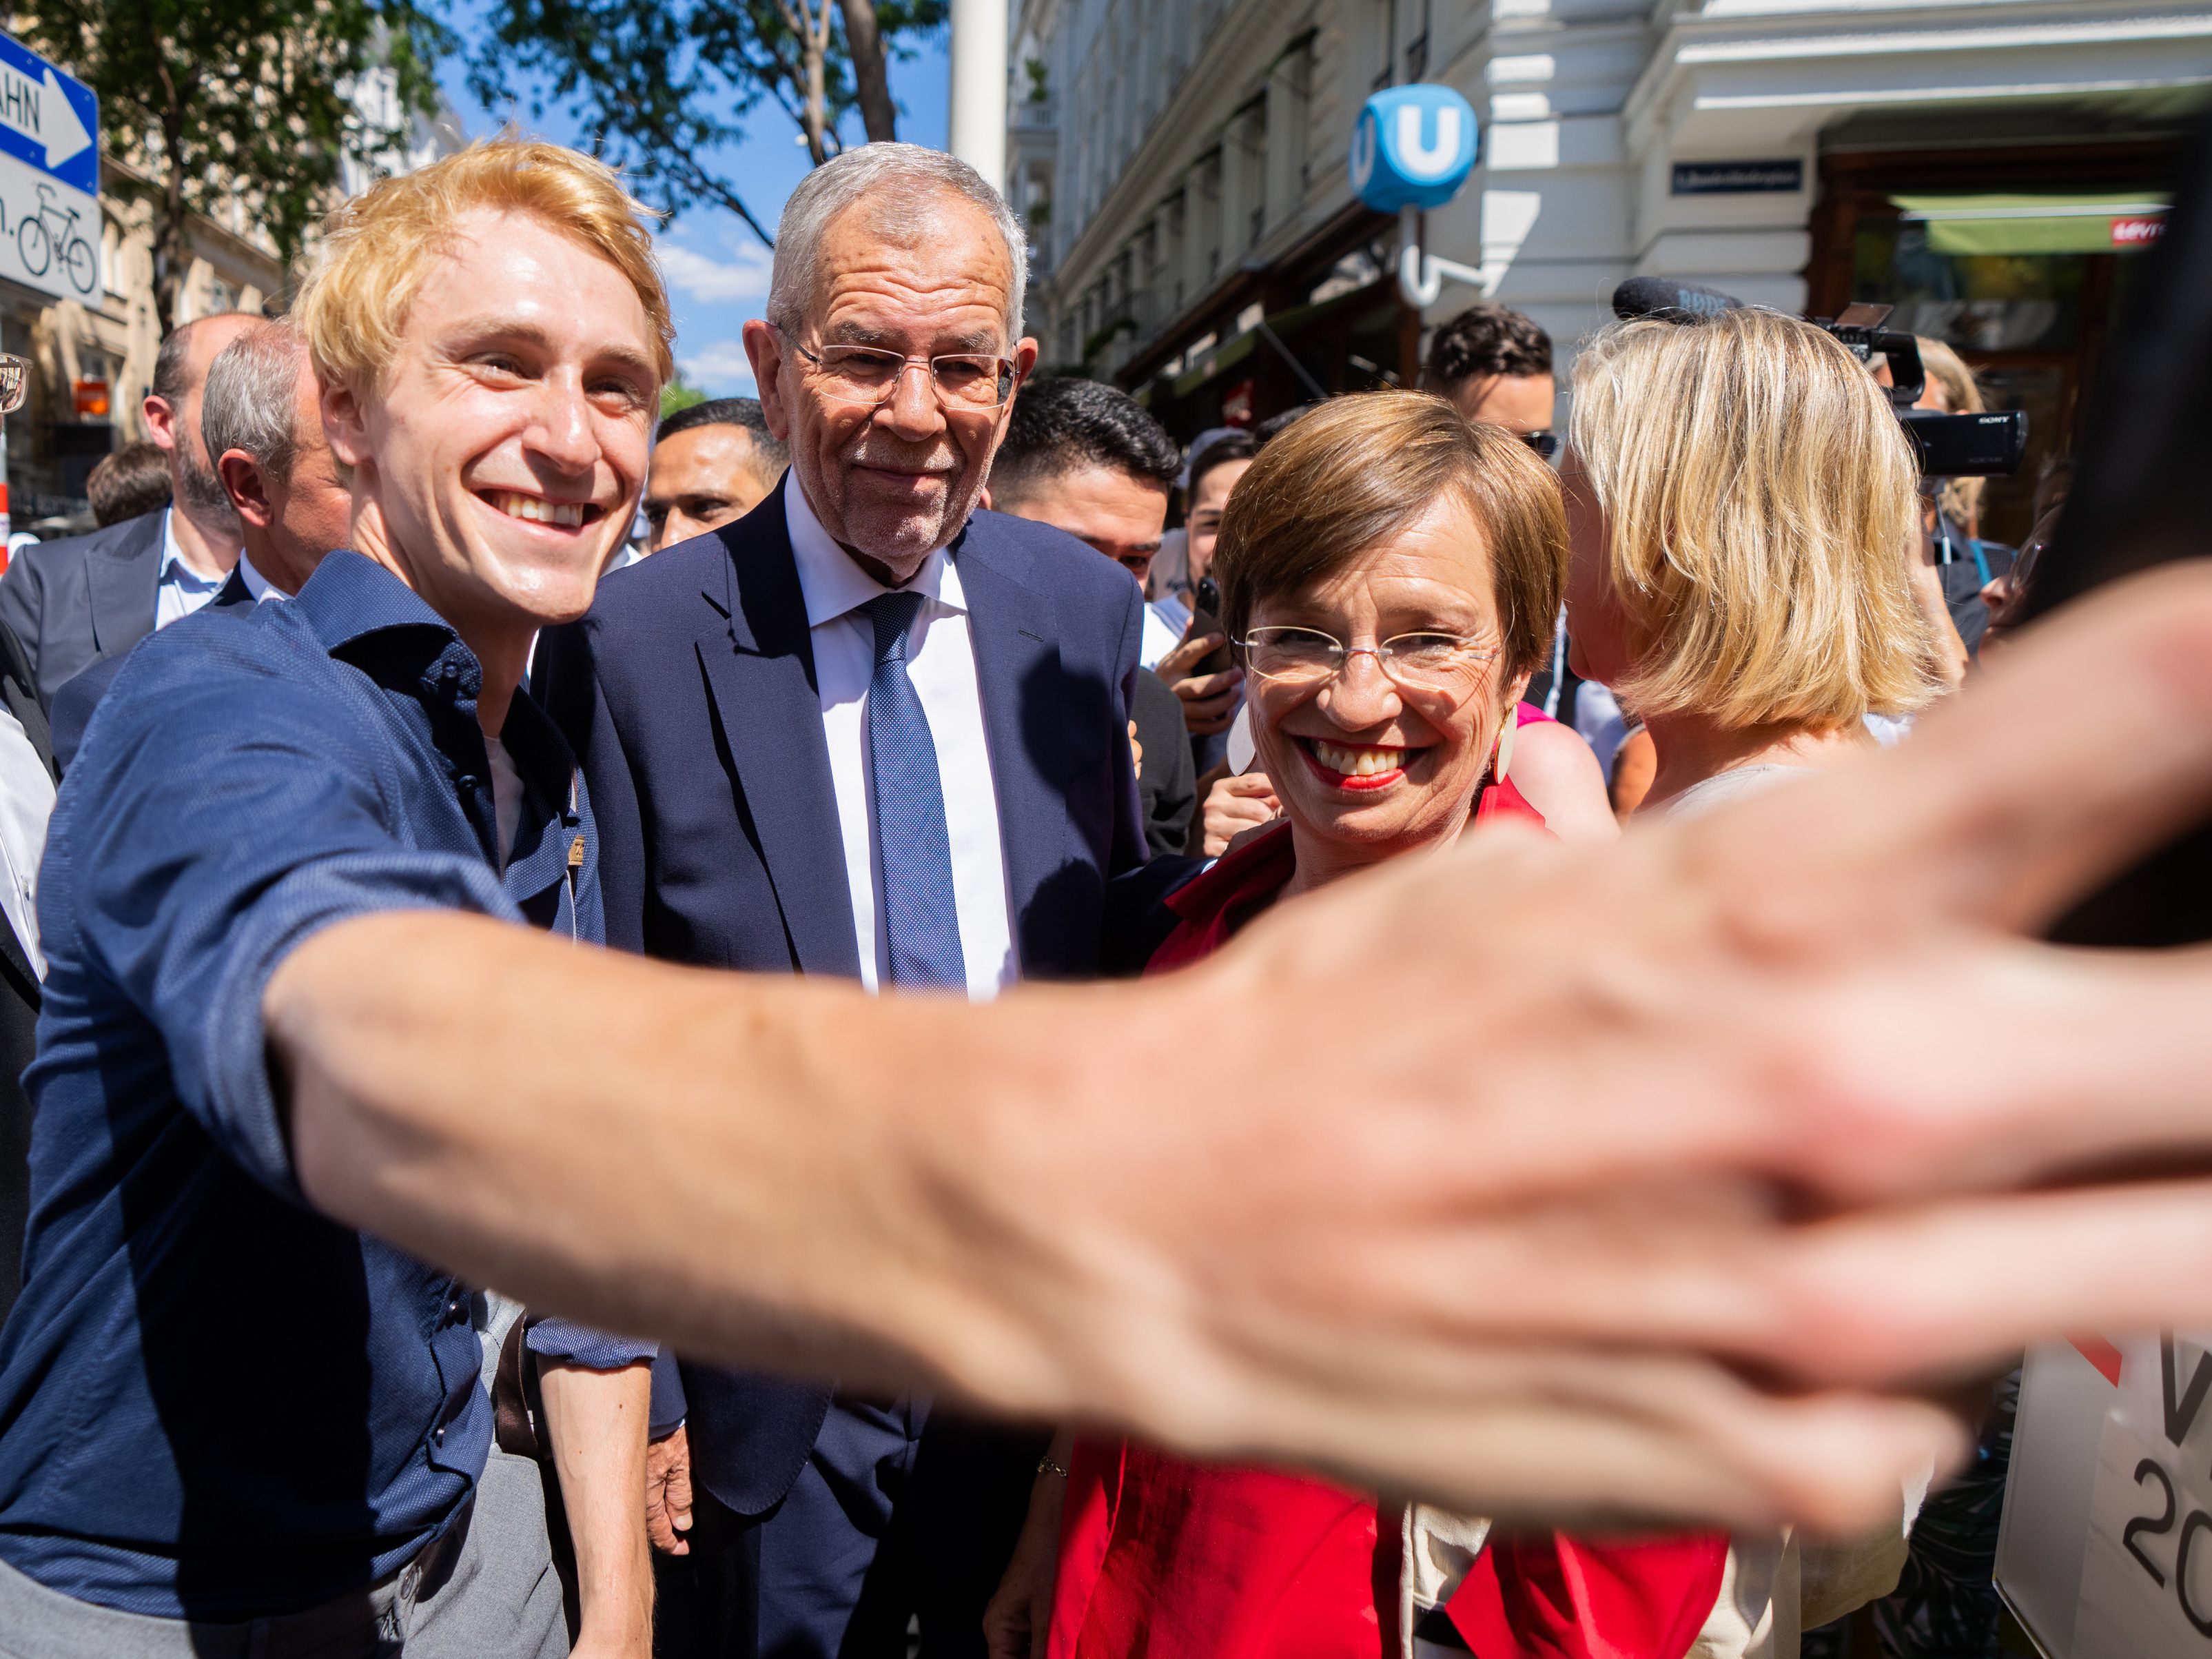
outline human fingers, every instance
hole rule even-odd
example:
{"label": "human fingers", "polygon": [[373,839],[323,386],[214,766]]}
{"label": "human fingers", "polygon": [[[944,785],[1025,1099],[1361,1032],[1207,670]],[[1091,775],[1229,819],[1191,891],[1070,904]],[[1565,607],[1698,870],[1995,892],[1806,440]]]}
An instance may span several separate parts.
{"label": "human fingers", "polygon": [[1241,797],[1263,801],[1272,809],[1278,805],[1271,781],[1264,772],[1250,771],[1239,775],[1230,775],[1217,781],[1213,793],[1230,797]]}
{"label": "human fingers", "polygon": [[1243,677],[1241,670],[1233,667],[1216,673],[1185,678],[1173,684],[1176,693],[1188,703],[1200,702],[1209,703],[1237,690],[1243,683]]}
{"label": "human fingers", "polygon": [[988,1659],[1030,1659],[1031,1650],[1026,1595],[1010,1582],[1000,1585],[987,1605],[981,1620]]}
{"label": "human fingers", "polygon": [[688,1454],[688,1437],[681,1426],[672,1435],[647,1446],[646,1510],[649,1539],[655,1548],[672,1556],[688,1553],[687,1534],[693,1519]]}
{"label": "human fingers", "polygon": [[[2212,1256],[2212,1181],[2194,1179],[2024,1194],[1979,1196],[1892,1215],[1872,1213],[1840,1218],[1815,1230],[1773,1264],[1778,1291],[1795,1311],[1796,1328],[1784,1346],[1791,1362],[1809,1375],[1875,1385],[1993,1366],[2029,1344],[2082,1332],[2126,1333],[2212,1326],[2212,1285],[2203,1267]],[[1880,1298],[1863,1294],[1869,1284],[1888,1287]]]}
{"label": "human fingers", "polygon": [[1715,866],[1749,859],[1737,872],[1776,873],[1789,864],[1804,889],[1844,908],[1873,904],[1882,915],[1923,912],[1978,924],[2035,932],[2100,881],[2212,811],[2212,565],[2191,561],[2120,582],[2021,632],[1974,685],[1925,717],[1911,742],[1790,789],[1672,829],[1700,836]]}
{"label": "human fingers", "polygon": [[[1996,1368],[2026,1346],[2083,1330],[2117,1334],[2212,1324],[2212,1287],[2202,1268],[2212,1254],[2212,1181],[2197,1179],[2079,1190],[1977,1196],[1891,1211],[1854,1212],[1794,1227],[1765,1242],[1754,1256],[1707,1256],[1666,1246],[1641,1257],[1555,1248],[1540,1268],[1541,1304],[1517,1279],[1483,1310],[1483,1323],[1527,1329],[1534,1340],[1688,1343],[1759,1365],[1765,1374],[1818,1379],[1826,1386],[1887,1390]],[[1509,1245],[1465,1255],[1493,1272],[1519,1254]]]}
{"label": "human fingers", "polygon": [[1225,637],[1218,633],[1210,633],[1184,640],[1161,659],[1155,670],[1158,676],[1171,685],[1189,673],[1209,655],[1226,643]]}
{"label": "human fingers", "polygon": [[1223,1401],[1229,1433],[1202,1436],[1187,1449],[1208,1458],[1266,1462],[1285,1455],[1352,1483],[1504,1519],[1612,1527],[1710,1522],[1752,1529],[1795,1520],[1837,1534],[1864,1529],[1893,1515],[1902,1484],[1929,1464],[1955,1468],[1969,1437],[1955,1414],[1926,1401],[1838,1391],[1772,1392],[1710,1360],[1646,1350],[1501,1342],[1434,1351],[1385,1369],[1357,1347],[1265,1352],[1264,1364],[1237,1377],[1238,1399]]}

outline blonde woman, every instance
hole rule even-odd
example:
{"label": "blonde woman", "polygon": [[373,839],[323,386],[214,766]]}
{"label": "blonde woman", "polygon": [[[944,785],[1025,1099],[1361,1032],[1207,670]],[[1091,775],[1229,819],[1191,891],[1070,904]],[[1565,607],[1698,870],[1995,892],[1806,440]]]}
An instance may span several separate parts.
{"label": "blonde woman", "polygon": [[1826,332],[1795,318],[1747,308],[1689,323],[1643,320],[1609,326],[1585,345],[1575,369],[1571,447],[1563,466],[1571,544],[1568,598],[1576,672],[1607,684],[1644,718],[1656,754],[1647,809],[1688,810],[1836,760],[1869,744],[1866,716],[1905,716],[1928,703],[1953,677],[1957,642],[1915,586],[1919,544],[1917,463],[1887,400],[1862,365]]}
{"label": "blonde woman", "polygon": [[[1942,624],[1915,589],[1920,555],[1917,465],[1886,397],[1861,364],[1823,331],[1790,316],[1746,309],[1685,324],[1647,319],[1610,327],[1587,343],[1577,363],[1571,449],[1562,467],[1571,541],[1568,602],[1577,672],[1608,683],[1644,720],[1656,755],[1645,809],[1686,814],[1829,764],[1870,744],[1866,717],[1908,715],[1936,696],[1945,683]],[[1736,1535],[1730,1544],[1724,1585],[1688,1659],[1797,1659],[1801,1634],[1893,1589],[1906,1553],[1901,1500],[1899,1525],[1849,1545],[1810,1545],[1787,1532]]]}

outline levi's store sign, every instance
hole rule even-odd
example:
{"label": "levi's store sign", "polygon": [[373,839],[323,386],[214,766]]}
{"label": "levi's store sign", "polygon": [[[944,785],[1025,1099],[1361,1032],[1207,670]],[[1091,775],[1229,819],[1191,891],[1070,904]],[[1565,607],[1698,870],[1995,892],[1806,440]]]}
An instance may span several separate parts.
{"label": "levi's store sign", "polygon": [[2166,222],[2163,216],[2139,216],[2113,218],[2111,224],[2112,242],[2115,248],[2130,248],[2145,246],[2156,242],[2163,234]]}
{"label": "levi's store sign", "polygon": [[2212,1337],[2169,1335],[2128,1339],[2085,1336],[2032,1352],[2026,1364],[1996,1572],[1997,1587],[2050,1659],[2212,1659]]}

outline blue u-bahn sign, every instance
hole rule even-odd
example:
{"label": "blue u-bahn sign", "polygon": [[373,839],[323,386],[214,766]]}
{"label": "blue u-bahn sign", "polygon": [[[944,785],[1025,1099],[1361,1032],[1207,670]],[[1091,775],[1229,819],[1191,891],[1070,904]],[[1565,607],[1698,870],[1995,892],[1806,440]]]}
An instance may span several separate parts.
{"label": "blue u-bahn sign", "polygon": [[1472,171],[1476,154],[1476,116],[1468,100],[1449,87],[1423,83],[1389,88],[1368,98],[1355,125],[1350,155],[1351,183],[1362,203],[1382,212],[1395,212],[1407,206],[1425,209],[1438,208],[1452,199]]}
{"label": "blue u-bahn sign", "polygon": [[0,276],[51,295],[96,304],[100,288],[100,129],[98,99],[88,88],[11,40],[0,35]]}

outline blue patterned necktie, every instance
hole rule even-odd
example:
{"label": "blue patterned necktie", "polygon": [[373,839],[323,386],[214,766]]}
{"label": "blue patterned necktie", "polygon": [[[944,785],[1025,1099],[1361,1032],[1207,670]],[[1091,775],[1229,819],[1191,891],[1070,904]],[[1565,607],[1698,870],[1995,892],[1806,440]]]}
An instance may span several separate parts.
{"label": "blue patterned necktie", "polygon": [[937,753],[925,711],[910,681],[907,660],[910,634],[925,598],[917,592],[886,592],[866,606],[875,629],[876,653],[866,709],[866,727],[873,781],[872,808],[882,886],[889,984],[904,988],[961,988],[967,983],[957,915],[948,836]]}

